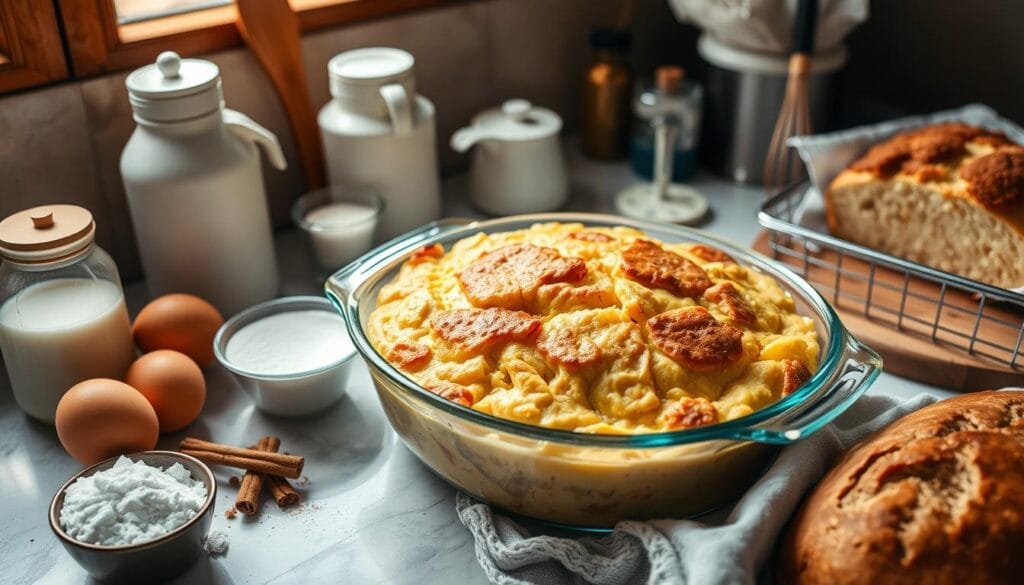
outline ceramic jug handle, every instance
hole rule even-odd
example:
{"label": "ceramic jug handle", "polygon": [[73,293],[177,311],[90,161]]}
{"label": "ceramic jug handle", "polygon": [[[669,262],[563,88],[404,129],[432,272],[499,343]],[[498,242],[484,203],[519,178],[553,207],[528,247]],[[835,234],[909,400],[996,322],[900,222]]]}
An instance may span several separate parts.
{"label": "ceramic jug handle", "polygon": [[384,100],[391,120],[395,135],[402,136],[410,134],[413,126],[412,115],[412,110],[408,94],[403,86],[399,84],[389,84],[381,87],[379,93]]}
{"label": "ceramic jug handle", "polygon": [[288,166],[279,142],[276,136],[271,132],[257,123],[247,116],[239,112],[224,108],[223,113],[223,119],[227,129],[240,138],[254,143],[263,149],[272,166],[281,171]]}

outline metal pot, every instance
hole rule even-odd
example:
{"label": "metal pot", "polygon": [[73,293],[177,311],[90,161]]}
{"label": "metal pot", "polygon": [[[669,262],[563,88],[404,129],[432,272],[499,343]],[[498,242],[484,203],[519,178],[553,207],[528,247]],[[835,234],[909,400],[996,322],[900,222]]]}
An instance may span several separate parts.
{"label": "metal pot", "polygon": [[[717,41],[705,34],[698,41],[698,52],[708,64],[704,129],[702,147],[710,169],[737,182],[761,185],[765,157],[785,91],[788,55],[760,53],[735,48]],[[846,49],[840,46],[815,55],[812,60],[811,76],[808,83],[812,124],[815,129],[826,128],[831,120],[836,73],[846,61]]]}

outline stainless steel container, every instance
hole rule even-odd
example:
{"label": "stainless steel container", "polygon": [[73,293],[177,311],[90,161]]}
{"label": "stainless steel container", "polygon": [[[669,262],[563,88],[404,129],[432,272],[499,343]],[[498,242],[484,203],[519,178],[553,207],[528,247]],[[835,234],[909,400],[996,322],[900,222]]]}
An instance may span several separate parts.
{"label": "stainless steel container", "polygon": [[[698,42],[698,52],[708,64],[706,90],[704,132],[702,148],[709,167],[715,172],[741,183],[758,184],[762,182],[764,160],[785,91],[788,56],[753,52],[725,45],[704,34]],[[842,46],[813,56],[809,87],[810,105],[813,128],[826,129],[831,118],[836,73],[846,61],[846,50]]]}

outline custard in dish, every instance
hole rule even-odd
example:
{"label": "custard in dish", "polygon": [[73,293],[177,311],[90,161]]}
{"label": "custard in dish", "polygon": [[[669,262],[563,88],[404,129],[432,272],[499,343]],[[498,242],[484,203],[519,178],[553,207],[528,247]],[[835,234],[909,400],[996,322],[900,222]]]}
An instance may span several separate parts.
{"label": "custard in dish", "polygon": [[469,236],[447,249],[436,243],[414,253],[391,282],[381,288],[367,326],[367,338],[384,358],[424,388],[480,412],[541,427],[601,434],[640,434],[704,426],[743,417],[790,394],[811,377],[818,364],[819,345],[813,320],[797,313],[794,300],[772,277],[739,264],[725,252],[703,243],[661,243],[638,230],[624,227],[589,227],[576,223],[541,223],[521,230]]}

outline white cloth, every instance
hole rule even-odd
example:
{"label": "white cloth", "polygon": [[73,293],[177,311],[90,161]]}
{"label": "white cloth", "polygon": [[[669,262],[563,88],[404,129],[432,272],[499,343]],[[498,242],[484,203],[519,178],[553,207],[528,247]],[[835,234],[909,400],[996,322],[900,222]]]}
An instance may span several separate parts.
{"label": "white cloth", "polygon": [[[733,47],[759,52],[779,54],[788,56],[792,45],[792,29],[797,0],[669,0],[670,5],[679,21],[692,23],[708,33],[717,40]],[[832,49],[838,46],[850,31],[868,18],[869,8],[868,0],[820,0],[814,44],[819,51]]]}
{"label": "white cloth", "polygon": [[883,396],[863,397],[832,423],[807,439],[785,448],[765,475],[740,499],[723,521],[657,520],[645,522],[621,521],[608,536],[575,538],[544,535],[531,536],[525,528],[492,510],[489,506],[460,493],[455,503],[460,519],[474,535],[477,557],[488,578],[496,585],[543,585],[592,583],[599,585],[740,585],[753,584],[787,522],[807,490],[821,478],[840,453],[901,416],[935,401],[934,397],[923,394],[907,401]]}

